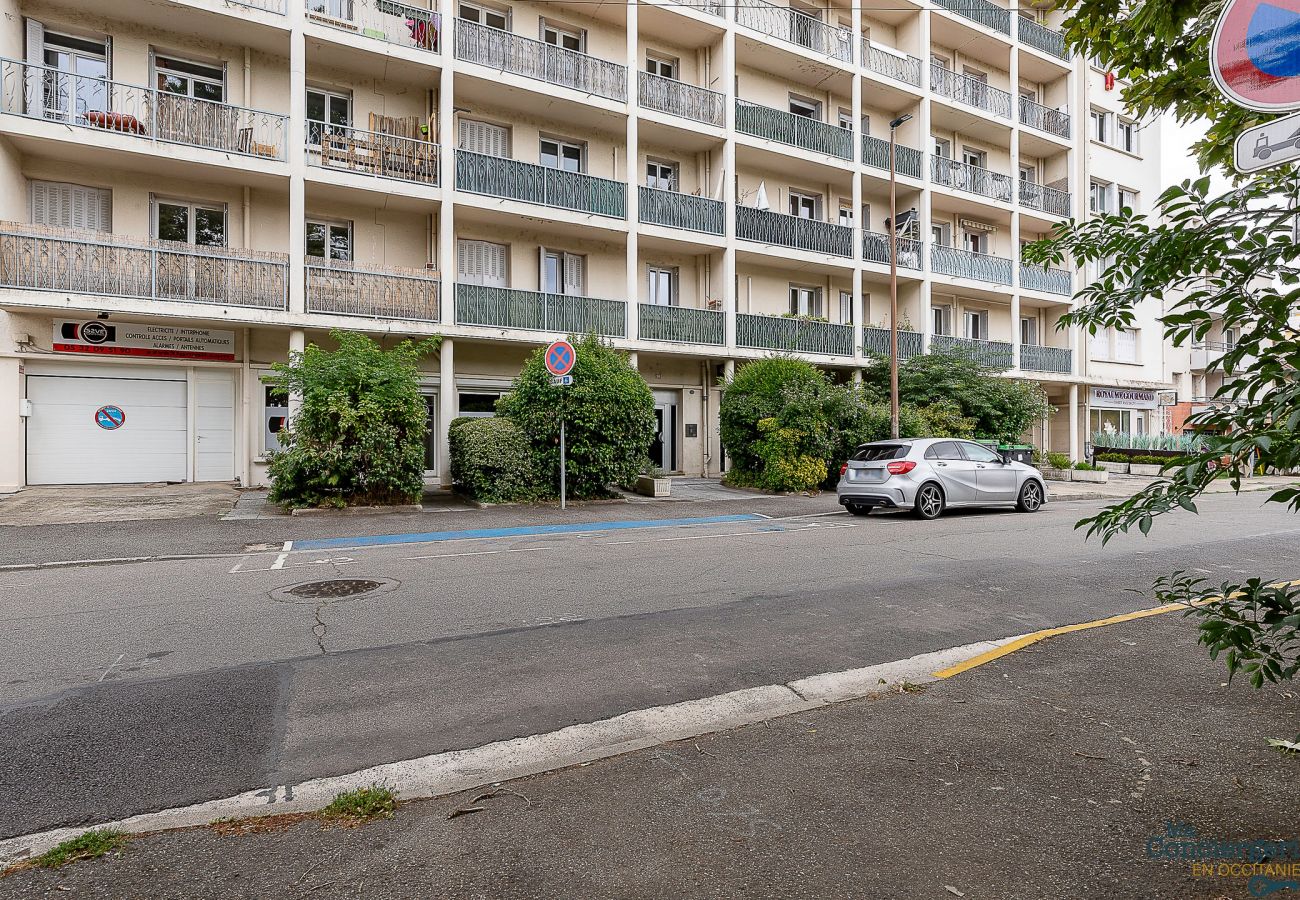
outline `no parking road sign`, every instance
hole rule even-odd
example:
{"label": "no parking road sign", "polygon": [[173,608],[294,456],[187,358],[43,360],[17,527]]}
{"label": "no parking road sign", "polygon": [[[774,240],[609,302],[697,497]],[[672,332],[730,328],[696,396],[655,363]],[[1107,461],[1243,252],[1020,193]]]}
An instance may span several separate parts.
{"label": "no parking road sign", "polygon": [[1218,20],[1211,44],[1211,70],[1218,86],[1228,99],[1240,106],[1261,112],[1281,112],[1300,109],[1300,0],[1229,0]]}
{"label": "no parking road sign", "polygon": [[568,376],[576,363],[576,352],[572,344],[566,340],[556,340],[548,346],[545,353],[545,364],[549,373],[555,376]]}

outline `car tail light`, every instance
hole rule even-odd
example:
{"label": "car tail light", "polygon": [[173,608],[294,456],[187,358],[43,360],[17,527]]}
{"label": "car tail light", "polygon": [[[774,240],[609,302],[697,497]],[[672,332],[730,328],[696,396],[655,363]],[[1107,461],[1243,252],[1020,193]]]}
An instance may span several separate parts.
{"label": "car tail light", "polygon": [[905,474],[913,470],[917,464],[914,461],[908,460],[902,461],[894,461],[887,464],[887,471],[892,475],[898,475]]}
{"label": "car tail light", "polygon": [[840,470],[840,476],[843,477],[847,470],[847,462],[842,463]]}

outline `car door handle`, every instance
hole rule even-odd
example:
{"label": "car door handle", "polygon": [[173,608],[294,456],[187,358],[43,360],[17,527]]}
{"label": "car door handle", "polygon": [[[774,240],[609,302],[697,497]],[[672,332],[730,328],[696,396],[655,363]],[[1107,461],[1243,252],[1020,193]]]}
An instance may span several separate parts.
{"label": "car door handle", "polygon": [[978,469],[984,469],[987,467],[983,464],[977,464],[976,467]]}
{"label": "car door handle", "polygon": [[947,463],[942,462],[939,462],[935,463],[936,467],[946,467]]}

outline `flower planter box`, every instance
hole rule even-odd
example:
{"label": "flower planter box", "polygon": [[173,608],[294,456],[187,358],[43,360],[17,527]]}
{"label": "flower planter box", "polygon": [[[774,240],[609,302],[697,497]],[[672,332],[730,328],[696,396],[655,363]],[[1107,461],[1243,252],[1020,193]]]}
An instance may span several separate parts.
{"label": "flower planter box", "polygon": [[1077,469],[1070,472],[1071,480],[1075,482],[1104,484],[1108,482],[1109,475],[1109,471],[1086,471]]}
{"label": "flower planter box", "polygon": [[1160,465],[1146,464],[1138,464],[1134,463],[1129,466],[1129,473],[1133,475],[1152,477],[1161,475],[1161,471],[1162,467]]}
{"label": "flower planter box", "polygon": [[1116,474],[1128,474],[1130,471],[1130,464],[1117,462],[1102,461],[1099,464],[1108,472]]}
{"label": "flower planter box", "polygon": [[642,475],[637,478],[634,488],[637,494],[649,497],[668,497],[670,493],[671,480],[667,478],[657,478],[647,475]]}
{"label": "flower planter box", "polygon": [[1048,480],[1067,482],[1072,480],[1073,470],[1065,469],[1059,469],[1048,467],[1042,467],[1040,471],[1044,478]]}

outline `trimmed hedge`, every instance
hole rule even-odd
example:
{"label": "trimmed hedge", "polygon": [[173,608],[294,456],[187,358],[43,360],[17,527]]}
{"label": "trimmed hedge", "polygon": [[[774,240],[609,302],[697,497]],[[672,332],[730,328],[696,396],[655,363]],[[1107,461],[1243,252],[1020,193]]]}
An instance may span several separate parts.
{"label": "trimmed hedge", "polygon": [[522,430],[509,419],[500,416],[487,418],[460,417],[452,421],[449,431],[451,470],[456,489],[462,494],[484,503],[524,502],[540,499],[548,493],[548,483],[537,474],[534,453]]}

